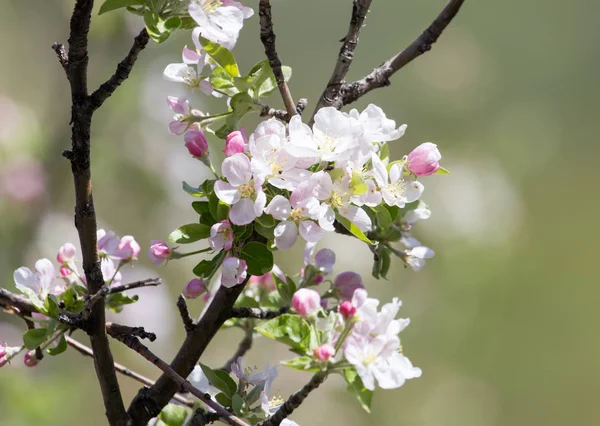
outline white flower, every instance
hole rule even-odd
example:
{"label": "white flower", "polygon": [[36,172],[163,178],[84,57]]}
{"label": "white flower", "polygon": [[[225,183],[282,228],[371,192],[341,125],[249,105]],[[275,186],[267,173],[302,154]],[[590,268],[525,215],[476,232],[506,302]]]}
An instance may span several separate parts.
{"label": "white flower", "polygon": [[196,22],[199,25],[202,36],[211,41],[218,43],[231,50],[235,46],[239,33],[243,26],[243,19],[253,16],[253,10],[243,6],[238,2],[230,0],[193,0],[190,4],[188,10],[190,15]]}
{"label": "white flower", "polygon": [[103,277],[103,279],[107,285],[114,286],[119,286],[122,282],[122,276],[121,272],[117,271],[117,269],[112,259],[107,257],[101,260],[101,270]]}
{"label": "white flower", "polygon": [[410,203],[416,201],[421,195],[424,189],[423,185],[417,181],[407,182],[402,178],[403,172],[402,166],[398,164],[392,165],[389,174],[386,167],[377,155],[372,155],[373,173],[376,181],[379,186],[383,199],[388,205],[393,206],[404,207],[406,203]]}
{"label": "white flower", "polygon": [[379,142],[386,142],[398,139],[404,135],[407,126],[405,124],[396,129],[394,120],[388,119],[381,108],[373,104],[369,104],[365,110],[359,115],[357,110],[350,111],[350,116],[358,119],[362,128],[362,139],[368,143]]}
{"label": "white flower", "polygon": [[[287,178],[287,174],[293,170],[296,163],[296,159],[283,149],[283,144],[286,140],[275,134],[271,134],[256,138],[250,146],[250,152],[252,156],[251,165],[254,176],[257,177],[263,181],[267,181],[272,185],[278,188],[292,190],[295,188],[294,183]],[[310,172],[304,170],[303,172],[308,176]]]}
{"label": "white flower", "polygon": [[220,200],[232,206],[229,215],[230,221],[236,225],[246,225],[250,223],[257,217],[261,216],[266,203],[266,196],[261,186],[263,182],[259,179],[253,177],[250,160],[245,154],[239,153],[225,159],[222,164],[222,174],[227,178],[228,182],[219,180],[215,182],[214,189],[217,196]]}
{"label": "white flower", "polygon": [[246,279],[247,275],[247,266],[245,261],[241,259],[234,257],[228,257],[223,261],[221,279],[221,284],[225,287],[230,288],[238,284],[240,284]]}
{"label": "white flower", "polygon": [[[188,377],[187,380],[195,387],[201,392],[205,394],[208,393],[214,401],[217,394],[222,393],[219,389],[211,385],[208,379],[199,365],[196,365],[193,370]],[[211,412],[215,411],[209,407],[206,408]]]}
{"label": "white flower", "polygon": [[49,294],[59,294],[65,291],[65,283],[61,280],[58,281],[55,268],[51,261],[47,259],[39,259],[35,265],[35,273],[26,267],[21,267],[14,271],[13,276],[17,289],[28,296],[35,294],[40,300],[44,301]]}
{"label": "white flower", "polygon": [[250,374],[244,371],[242,364],[242,357],[238,357],[236,361],[231,366],[231,371],[244,382],[258,386],[262,385],[264,391],[267,395],[270,394],[271,386],[278,374],[277,366],[270,367],[268,363],[263,370]]}
{"label": "white flower", "polygon": [[412,226],[419,220],[424,220],[429,219],[431,215],[431,211],[428,207],[423,201],[419,201],[419,203],[416,209],[410,210],[403,216],[403,221]]}
{"label": "white flower", "polygon": [[434,251],[427,247],[423,246],[418,246],[406,251],[406,255],[405,262],[415,271],[419,271],[426,264],[425,259],[431,258],[435,255]]}

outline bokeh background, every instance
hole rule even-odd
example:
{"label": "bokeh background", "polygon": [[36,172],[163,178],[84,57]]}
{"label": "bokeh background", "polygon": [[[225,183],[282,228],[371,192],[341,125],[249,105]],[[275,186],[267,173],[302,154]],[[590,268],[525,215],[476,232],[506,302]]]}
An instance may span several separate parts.
{"label": "bokeh background", "polygon": [[[451,175],[425,179],[425,200],[434,208],[431,220],[419,224],[414,234],[437,252],[419,274],[403,268],[399,260],[394,263],[389,281],[375,281],[370,275],[370,254],[366,246],[342,236],[330,236],[321,244],[338,251],[337,271],[359,268],[371,293],[385,300],[397,295],[405,302],[401,312],[413,322],[401,336],[406,353],[425,373],[396,391],[376,391],[372,415],[364,413],[337,376],[330,379],[292,418],[302,425],[513,426],[597,425],[600,421],[600,339],[598,335],[600,284],[597,274],[599,201],[598,194],[599,46],[600,2],[584,0],[534,2],[470,0],[431,51],[394,76],[392,87],[372,92],[355,105],[360,109],[373,102],[399,123],[409,123],[407,135],[390,147],[398,158],[423,141],[437,142]],[[78,242],[72,222],[73,192],[69,163],[59,154],[70,145],[68,85],[50,44],[67,40],[72,0],[0,1],[0,285],[13,290],[12,271],[41,257],[53,258],[63,241]],[[179,61],[180,48],[191,39],[183,32],[164,45],[151,45],[142,54],[132,76],[95,116],[93,127],[93,172],[96,207],[101,226],[135,236],[146,251],[151,239],[165,239],[174,227],[195,220],[188,196],[180,190],[182,180],[198,184],[207,171],[188,156],[181,140],[166,131],[171,115],[165,101],[167,94],[180,94],[182,88],[160,78],[166,64]],[[36,369],[25,369],[20,360],[0,370],[0,424],[12,425],[106,425],[92,362],[71,350],[57,359],[46,358]],[[328,79],[350,16],[351,0],[273,0],[278,48],[284,63],[293,67],[291,89],[295,98],[308,97],[310,111]],[[349,78],[358,78],[413,40],[441,10],[444,0],[374,1]],[[173,302],[191,275],[192,260],[154,268],[144,255],[135,268],[124,271],[126,281],[161,275],[164,286],[138,292],[142,300],[121,313],[120,323],[144,325],[160,337],[152,349],[169,360],[184,336]],[[90,88],[105,80],[125,54],[142,23],[137,17],[118,12],[94,18],[90,35]],[[246,23],[235,53],[243,71],[263,58],[256,15]],[[216,367],[231,354],[242,333],[229,329],[213,342],[202,360]],[[288,357],[285,348],[261,338],[246,359],[250,365],[262,366]],[[158,376],[156,368],[115,342],[115,359],[153,378]],[[284,397],[307,381],[309,376],[282,368],[274,386]],[[0,340],[17,346],[24,330],[21,321],[0,314]],[[293,271],[301,267],[300,247],[276,261]],[[119,378],[127,402],[140,386],[126,378]],[[194,105],[218,113],[222,104],[197,97]],[[214,158],[218,161],[221,148],[213,139]],[[194,301],[191,310],[199,313],[202,302]],[[280,99],[274,94],[269,103],[280,107]],[[257,121],[244,122],[250,131]]]}

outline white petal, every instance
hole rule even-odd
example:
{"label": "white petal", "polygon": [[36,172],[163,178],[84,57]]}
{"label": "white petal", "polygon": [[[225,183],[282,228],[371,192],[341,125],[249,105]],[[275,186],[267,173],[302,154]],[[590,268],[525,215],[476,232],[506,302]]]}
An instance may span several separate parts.
{"label": "white petal", "polygon": [[293,246],[297,239],[298,233],[298,229],[295,223],[290,221],[286,221],[280,223],[274,230],[275,244],[279,249],[283,250],[287,250]]}
{"label": "white petal", "polygon": [[249,159],[244,153],[238,153],[225,159],[222,164],[222,173],[232,185],[237,186],[246,184],[251,180],[252,176],[251,164]]}
{"label": "white petal", "polygon": [[254,203],[251,199],[247,198],[245,199],[240,199],[237,203],[233,205],[229,213],[229,217],[231,222],[236,225],[246,225],[252,222],[256,218],[256,214],[254,208]]}
{"label": "white petal", "polygon": [[424,190],[424,186],[418,181],[411,182],[406,182],[406,191],[404,194],[407,203],[413,202],[419,199],[422,194]]}
{"label": "white petal", "polygon": [[266,195],[259,185],[259,189],[256,192],[256,198],[254,204],[254,210],[256,217],[260,217],[265,209],[266,201],[267,200]]}
{"label": "white petal", "polygon": [[28,289],[33,290],[36,294],[39,293],[40,289],[36,279],[33,271],[26,267],[21,267],[14,271],[13,278],[17,288],[22,291],[24,289]]}
{"label": "white petal", "polygon": [[289,217],[291,208],[289,200],[284,197],[280,195],[276,195],[271,201],[265,211],[268,214],[272,215],[275,219],[280,220],[285,220]]}
{"label": "white petal", "polygon": [[217,180],[214,185],[214,189],[215,193],[220,200],[227,204],[232,205],[236,203],[240,198],[238,191],[236,186],[231,185],[230,183],[219,180]]}
{"label": "white petal", "polygon": [[178,64],[169,64],[163,72],[163,76],[165,80],[187,84],[187,80],[183,77],[188,77],[192,79],[196,79],[196,73],[195,69],[191,67],[184,63]]}
{"label": "white petal", "polygon": [[387,170],[385,166],[379,157],[375,154],[373,154],[372,157],[373,170],[374,176],[378,185],[382,187],[388,184],[388,175]]}
{"label": "white petal", "polygon": [[310,220],[307,220],[300,223],[299,231],[301,236],[308,242],[318,242],[324,235],[324,230],[318,225],[314,222]]}
{"label": "white petal", "polygon": [[371,220],[365,211],[361,208],[351,205],[346,207],[338,209],[339,213],[346,218],[356,225],[361,231],[366,232],[370,231],[372,227],[372,223]]}
{"label": "white petal", "polygon": [[320,210],[321,210],[320,215],[318,222],[320,227],[326,231],[331,232],[335,231],[334,223],[335,219],[335,212],[331,207],[322,202]]}
{"label": "white petal", "polygon": [[50,260],[46,259],[41,259],[36,262],[35,266],[38,276],[39,284],[42,289],[47,291],[51,289],[52,284],[56,277],[56,271],[54,266]]}

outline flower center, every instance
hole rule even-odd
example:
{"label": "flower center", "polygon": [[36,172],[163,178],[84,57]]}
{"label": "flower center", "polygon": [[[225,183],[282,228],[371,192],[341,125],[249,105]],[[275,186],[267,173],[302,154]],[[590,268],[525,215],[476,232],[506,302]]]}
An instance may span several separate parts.
{"label": "flower center", "polygon": [[196,72],[194,71],[190,68],[188,68],[185,73],[183,77],[184,83],[188,85],[193,87],[198,86],[199,80],[198,80]]}
{"label": "flower center", "polygon": [[368,366],[373,363],[374,363],[377,358],[377,355],[375,354],[370,354],[364,358],[362,363],[363,363],[364,366]]}
{"label": "flower center", "polygon": [[201,0],[201,1],[200,5],[202,9],[207,15],[213,12],[218,8],[223,5],[222,1],[218,0]]}
{"label": "flower center", "polygon": [[318,148],[322,151],[330,153],[333,152],[336,145],[336,139],[335,137],[328,134],[321,136],[321,146]]}
{"label": "flower center", "polygon": [[332,208],[339,208],[343,206],[344,205],[343,198],[339,191],[334,190],[329,200],[329,203]]}
{"label": "flower center", "polygon": [[303,208],[295,208],[291,210],[290,215],[293,221],[298,222],[305,216]]}
{"label": "flower center", "polygon": [[392,184],[388,184],[386,188],[387,191],[391,193],[394,197],[398,198],[402,197],[405,193],[406,192],[406,188],[404,184],[404,180],[398,180],[398,181]]}
{"label": "flower center", "polygon": [[249,184],[240,185],[238,188],[239,193],[242,198],[250,198],[255,192],[253,185],[253,184],[252,180]]}

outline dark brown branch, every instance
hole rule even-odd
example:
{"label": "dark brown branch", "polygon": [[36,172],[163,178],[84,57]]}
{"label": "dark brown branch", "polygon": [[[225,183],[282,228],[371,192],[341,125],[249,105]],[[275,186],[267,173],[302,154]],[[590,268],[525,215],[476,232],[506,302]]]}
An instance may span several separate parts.
{"label": "dark brown branch", "polygon": [[239,357],[242,357],[251,349],[253,341],[253,331],[252,327],[247,326],[245,330],[245,336],[240,342],[236,351],[233,355],[224,365],[221,369],[227,372],[231,372],[231,366],[236,362]]}
{"label": "dark brown branch", "polygon": [[[192,332],[188,333],[186,338],[172,362],[170,367],[180,376],[187,377],[196,365],[200,357],[212,339],[225,321],[231,317],[231,309],[244,288],[250,277],[241,284],[230,288],[222,287],[218,290],[210,304]],[[145,426],[150,419],[158,414],[162,408],[180,388],[180,384],[169,374],[165,372],[152,387],[140,391],[133,400],[128,410],[133,425]]]}
{"label": "dark brown branch", "polygon": [[233,308],[231,311],[231,318],[250,318],[263,319],[267,320],[283,315],[289,311],[289,307],[282,307],[277,310],[267,310],[258,308],[244,307],[237,308]]}
{"label": "dark brown branch", "polygon": [[421,55],[430,50],[432,46],[437,40],[459,11],[465,0],[450,0],[440,14],[422,34],[405,49],[376,68],[360,80],[349,83],[343,85],[341,91],[342,97],[332,105],[339,109],[343,106],[354,102],[364,95],[377,88],[389,86],[391,84],[389,78],[395,73],[409,63]]}
{"label": "dark brown branch", "polygon": [[188,425],[189,426],[204,426],[215,421],[219,420],[219,416],[215,413],[206,413],[203,409],[199,408],[195,412]]}
{"label": "dark brown branch", "polygon": [[57,42],[53,43],[52,48],[55,52],[60,63],[64,70],[68,73],[68,58],[66,50],[63,44],[59,43],[60,42]]}
{"label": "dark brown branch", "polygon": [[349,28],[346,36],[342,39],[343,43],[340,49],[337,61],[330,79],[317,104],[313,113],[313,117],[320,108],[336,104],[336,101],[340,95],[340,91],[345,77],[350,69],[359,40],[359,35],[362,28],[372,0],[354,0],[352,13]]}
{"label": "dark brown branch", "polygon": [[106,332],[113,337],[118,336],[133,336],[138,337],[142,339],[147,339],[153,342],[156,340],[156,336],[154,333],[146,332],[143,327],[132,327],[114,323],[110,322],[106,323]]}
{"label": "dark brown branch", "polygon": [[158,357],[139,341],[138,337],[132,336],[128,336],[120,334],[113,335],[109,329],[111,336],[120,341],[131,349],[135,351],[158,367],[166,375],[180,388],[190,393],[215,411],[223,422],[232,426],[249,426],[248,424],[223,408],[220,404],[208,397],[180,375],[164,361]]}
{"label": "dark brown branch", "polygon": [[291,117],[296,114],[296,108],[288,86],[285,80],[282,69],[282,64],[277,52],[275,44],[276,37],[273,30],[272,14],[271,9],[270,0],[260,0],[259,4],[260,30],[260,37],[265,49],[265,53],[268,59],[273,72],[287,112],[289,117]]}
{"label": "dark brown branch", "polygon": [[145,28],[135,37],[132,47],[127,55],[118,65],[115,73],[90,96],[90,103],[92,110],[99,108],[107,98],[111,96],[116,89],[127,79],[137,59],[140,52],[145,48],[149,41],[149,36]]}
{"label": "dark brown branch", "polygon": [[27,297],[21,295],[15,294],[3,288],[0,288],[0,307],[10,312],[16,309],[21,314],[29,314],[32,312],[38,312],[34,305],[31,303]]}
{"label": "dark brown branch", "polygon": [[[115,362],[114,365],[116,371],[125,376],[133,379],[147,386],[153,386],[154,381],[120,364]],[[69,336],[65,336],[68,345],[77,350],[81,354],[93,358],[94,356],[92,349],[86,346]],[[194,407],[194,402],[183,396],[176,393],[172,399],[189,407]]]}
{"label": "dark brown branch", "polygon": [[300,406],[309,394],[311,392],[317,388],[323,383],[327,376],[327,372],[322,371],[314,374],[310,381],[298,391],[289,397],[287,401],[280,407],[276,413],[263,421],[257,424],[257,426],[279,426],[281,422],[291,414],[294,410]]}
{"label": "dark brown branch", "polygon": [[185,298],[181,295],[179,295],[176,305],[179,311],[185,329],[188,334],[193,331],[195,326],[194,322],[190,315]]}
{"label": "dark brown branch", "polygon": [[[266,104],[258,103],[261,107],[260,116],[263,117],[274,117],[282,121],[289,122],[291,118],[289,114],[285,111],[277,109],[272,108]],[[301,98],[296,105],[295,110],[297,114],[301,115],[306,107],[308,102],[306,98]]]}

